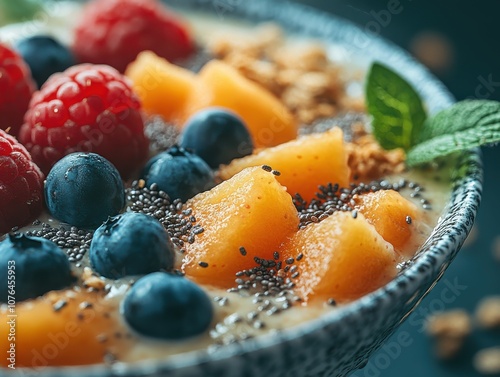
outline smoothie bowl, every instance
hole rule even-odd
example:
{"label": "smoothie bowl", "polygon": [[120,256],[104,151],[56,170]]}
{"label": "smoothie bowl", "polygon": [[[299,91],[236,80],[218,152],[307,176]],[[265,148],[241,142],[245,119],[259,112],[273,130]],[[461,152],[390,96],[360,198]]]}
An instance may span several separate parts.
{"label": "smoothie bowl", "polygon": [[[425,69],[400,50],[354,26],[311,9],[287,3],[259,1],[245,2],[189,1],[167,2],[178,16],[163,14],[159,4],[128,0],[122,3],[101,1],[93,3],[55,2],[46,7],[44,21],[10,25],[0,30],[1,40],[13,44],[27,61],[40,89],[33,94],[22,123],[9,129],[25,147],[4,132],[0,137],[4,161],[23,161],[14,176],[30,172],[31,199],[22,201],[26,219],[10,225],[9,203],[19,200],[5,178],[1,225],[8,224],[0,249],[1,283],[8,288],[0,291],[0,341],[2,374],[50,376],[280,376],[342,376],[360,368],[424,297],[446,270],[470,231],[480,201],[482,172],[478,149],[459,152],[430,125],[454,118],[452,96]],[[28,56],[37,47],[22,45],[21,38],[48,33],[73,50],[71,67],[47,79],[37,71],[40,55],[30,64]],[[126,37],[140,23],[150,23],[163,39]],[[129,52],[138,44],[144,52]],[[476,112],[482,104],[471,103]]]}

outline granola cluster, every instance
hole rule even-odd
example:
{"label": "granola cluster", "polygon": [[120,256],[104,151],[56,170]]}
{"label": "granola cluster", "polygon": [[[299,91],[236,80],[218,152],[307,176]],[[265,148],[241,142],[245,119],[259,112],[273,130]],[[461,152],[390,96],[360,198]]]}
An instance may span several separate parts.
{"label": "granola cluster", "polygon": [[377,179],[383,176],[400,173],[404,171],[405,167],[405,155],[403,149],[396,149],[389,151],[384,150],[378,143],[372,135],[368,134],[354,139],[353,143],[345,143],[348,156],[348,164],[351,169],[351,173],[355,180],[367,181]]}
{"label": "granola cluster", "polygon": [[208,42],[208,50],[213,56],[224,61],[237,69],[249,79],[265,87],[280,99],[295,116],[299,124],[309,124],[318,119],[334,116],[340,112],[349,110],[360,111],[365,107],[361,99],[353,99],[345,95],[344,86],[339,68],[329,60],[324,46],[319,43],[315,44],[310,42],[304,43],[297,41],[286,41],[280,28],[273,24],[263,24],[255,29],[253,33],[232,34],[222,33],[213,35]]}

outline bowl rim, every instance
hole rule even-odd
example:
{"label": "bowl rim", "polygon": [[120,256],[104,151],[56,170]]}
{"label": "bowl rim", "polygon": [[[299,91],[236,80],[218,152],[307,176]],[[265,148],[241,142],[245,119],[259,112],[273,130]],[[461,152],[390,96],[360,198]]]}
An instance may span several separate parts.
{"label": "bowl rim", "polygon": [[[111,367],[104,365],[61,367],[44,367],[40,370],[32,369],[9,371],[8,376],[22,375],[51,376],[87,376],[106,377],[117,374],[125,376],[148,375],[156,375],[163,370],[176,370],[195,366],[205,362],[225,360],[259,350],[275,346],[282,342],[295,339],[320,329],[327,324],[340,321],[365,309],[376,309],[379,298],[390,296],[393,301],[398,299],[398,288],[402,282],[407,282],[411,276],[411,284],[417,286],[428,279],[439,280],[450,262],[456,255],[471,229],[475,214],[479,205],[482,186],[482,167],[480,149],[474,149],[463,154],[459,159],[458,168],[466,168],[466,173],[455,182],[449,205],[451,210],[446,213],[422,248],[422,252],[411,266],[386,285],[359,299],[305,323],[280,331],[279,336],[268,334],[251,339],[239,344],[226,345],[216,353],[211,354],[204,350],[193,351],[158,360],[149,360],[128,364],[119,362]],[[431,114],[456,102],[453,97],[443,84],[403,49],[375,34],[368,32],[350,21],[308,6],[283,0],[254,0],[250,1],[234,0],[219,1],[232,7],[228,18],[241,18],[252,21],[262,21],[271,20],[279,23],[285,30],[298,32],[346,47],[354,56],[359,55],[369,56],[373,60],[379,60],[397,71],[413,84],[422,97]],[[174,8],[185,9],[195,6],[197,11],[212,10],[212,14],[218,15],[213,0],[162,0]],[[447,226],[456,233],[450,234],[446,233],[437,235],[437,231]],[[416,297],[412,310],[428,292],[430,288]],[[451,217],[452,211],[462,219],[461,224]],[[315,20],[306,24],[304,20]]]}

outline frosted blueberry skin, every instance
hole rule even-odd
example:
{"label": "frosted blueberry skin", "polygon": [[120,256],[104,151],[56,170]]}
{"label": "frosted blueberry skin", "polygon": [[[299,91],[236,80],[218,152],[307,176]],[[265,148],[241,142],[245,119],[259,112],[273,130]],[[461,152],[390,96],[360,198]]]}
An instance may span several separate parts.
{"label": "frosted blueberry skin", "polygon": [[175,255],[174,246],[163,226],[159,221],[148,215],[132,212],[127,212],[122,215],[110,218],[95,231],[89,251],[90,262],[94,270],[107,278],[116,279],[131,275],[142,275],[161,270],[171,271],[174,265]]}
{"label": "frosted blueberry skin", "polygon": [[252,138],[244,122],[239,116],[232,112],[222,108],[215,107],[199,111],[195,114],[186,122],[181,135],[181,146],[187,149],[191,149],[206,162],[211,168],[216,169],[222,164],[228,164],[234,159],[243,157],[251,154],[254,148]]}
{"label": "frosted blueberry skin", "polygon": [[168,340],[178,340],[195,336],[204,332],[211,323],[213,316],[213,308],[209,297],[199,286],[184,277],[167,273],[157,272],[148,275],[138,280],[127,293],[122,303],[121,312],[129,325],[141,335]]}
{"label": "frosted blueberry skin", "polygon": [[195,154],[181,147],[175,146],[167,150],[154,157],[147,163],[143,173],[147,186],[157,183],[159,189],[167,193],[172,200],[180,199],[184,202],[201,192],[207,191],[215,186],[215,179],[212,171],[205,161]]}
{"label": "frosted blueberry skin", "polygon": [[82,228],[95,228],[102,224],[109,216],[113,216],[119,213],[125,205],[125,195],[124,186],[118,171],[110,162],[101,156],[93,153],[78,153],[65,156],[53,166],[47,177],[45,184],[45,196],[47,208],[51,215],[62,222]]}
{"label": "frosted blueberry skin", "polygon": [[[61,289],[71,285],[74,279],[71,273],[71,268],[66,254],[53,242],[43,238],[12,234],[0,243],[0,302],[8,302],[8,295],[13,296],[17,302],[38,297],[50,291]],[[14,281],[14,294],[8,292]],[[15,279],[9,278],[11,274],[15,274]]]}
{"label": "frosted blueberry skin", "polygon": [[58,72],[62,72],[68,68],[76,64],[75,58],[70,50],[59,42],[50,36],[42,35],[37,35],[20,40],[15,47],[29,66],[33,77],[39,89],[51,75]]}

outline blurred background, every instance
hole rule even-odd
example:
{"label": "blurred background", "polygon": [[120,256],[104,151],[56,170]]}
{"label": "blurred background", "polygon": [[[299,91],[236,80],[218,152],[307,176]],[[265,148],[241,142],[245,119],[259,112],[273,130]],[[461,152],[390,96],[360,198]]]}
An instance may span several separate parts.
{"label": "blurred background", "polygon": [[[409,51],[429,68],[447,86],[457,99],[474,98],[500,100],[500,65],[498,16],[500,11],[500,2],[484,0],[462,2],[451,0],[430,1],[404,0],[295,0],[348,19],[364,28],[377,22],[380,35]],[[500,331],[486,331],[475,328],[460,352],[450,360],[441,360],[435,355],[435,343],[426,335],[423,324],[429,315],[458,308],[473,314],[479,302],[485,297],[500,294],[500,225],[498,218],[500,211],[499,189],[500,185],[500,172],[498,166],[500,159],[500,147],[483,148],[485,175],[484,195],[475,227],[467,243],[442,279],[404,324],[374,356],[365,368],[354,373],[354,377],[420,377],[471,377],[482,376],[473,368],[473,358],[477,351],[487,347],[500,346]],[[396,14],[387,13],[390,6],[403,10]]]}

